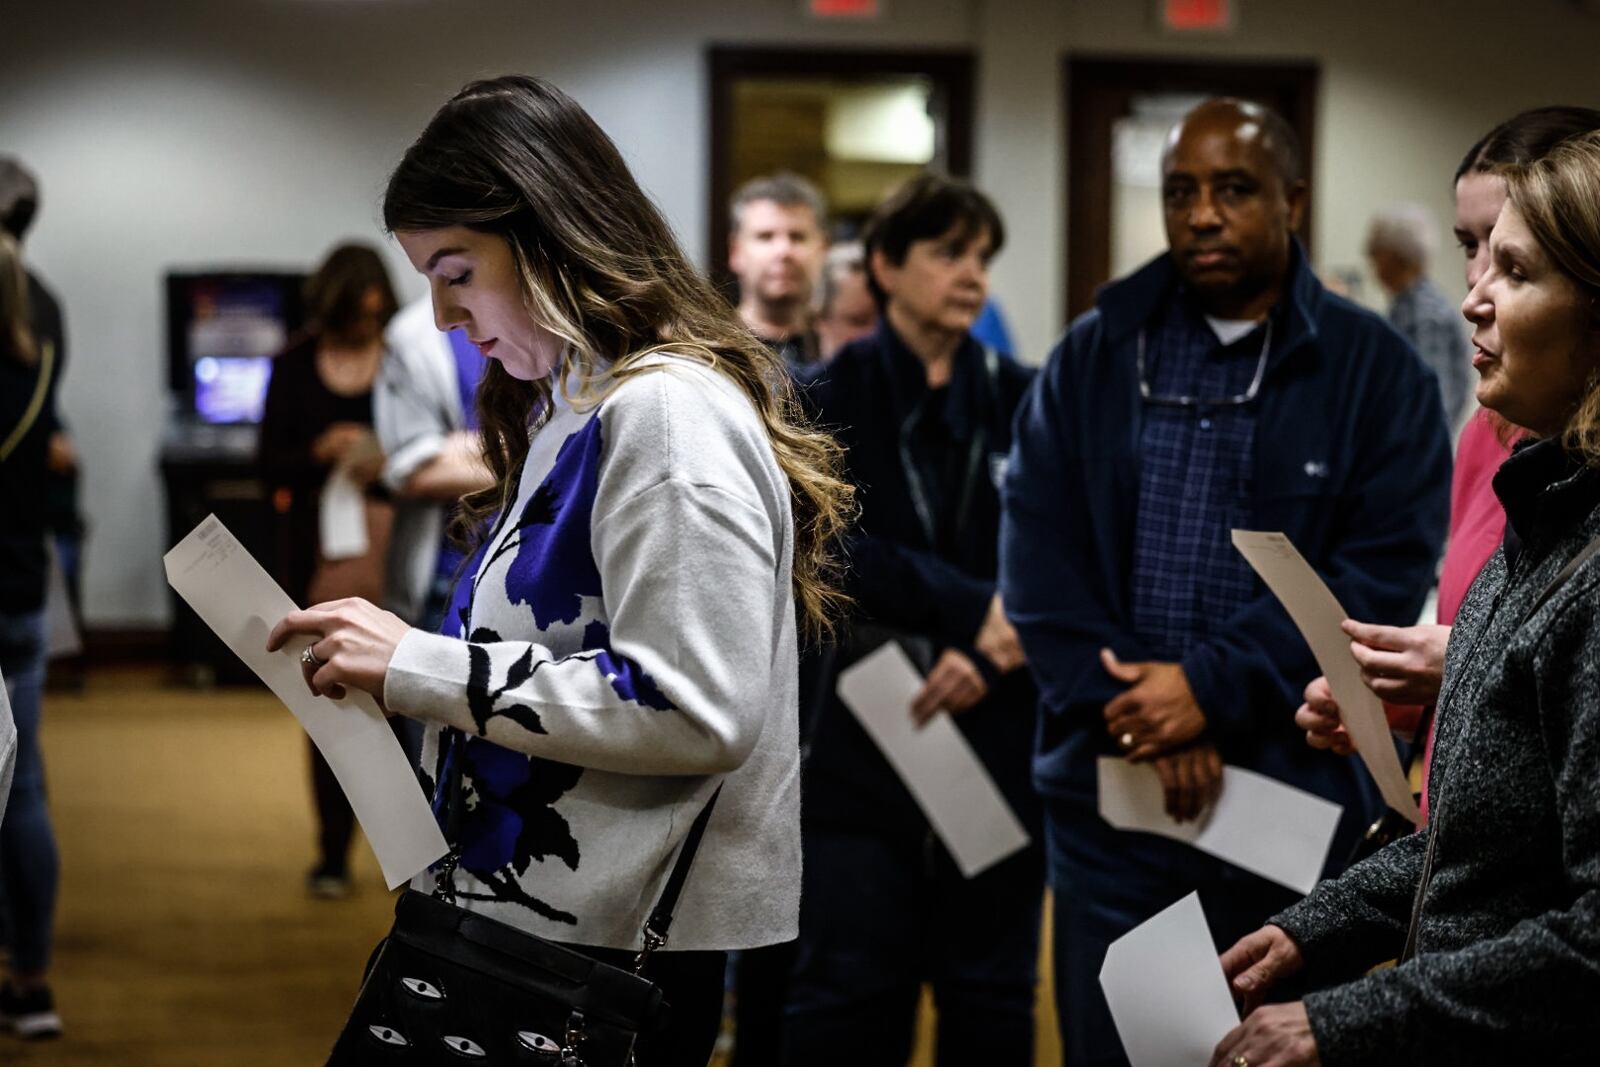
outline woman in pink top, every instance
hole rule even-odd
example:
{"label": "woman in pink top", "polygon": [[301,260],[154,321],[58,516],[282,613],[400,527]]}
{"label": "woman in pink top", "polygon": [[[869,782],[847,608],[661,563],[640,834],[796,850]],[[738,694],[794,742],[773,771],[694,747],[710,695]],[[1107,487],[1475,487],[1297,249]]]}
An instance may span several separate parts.
{"label": "woman in pink top", "polygon": [[[1414,735],[1427,708],[1437,699],[1449,629],[1470,585],[1499,546],[1504,534],[1505,516],[1491,482],[1520,431],[1483,408],[1470,417],[1458,442],[1452,488],[1449,540],[1439,579],[1437,624],[1392,628],[1348,620],[1343,624],[1366,685],[1384,701],[1391,727],[1405,735]],[[1523,112],[1495,128],[1468,151],[1455,176],[1456,236],[1466,258],[1466,281],[1470,290],[1488,268],[1489,237],[1506,197],[1504,181],[1497,172],[1500,166],[1538,160],[1564,138],[1600,128],[1600,111],[1576,107],[1546,107]],[[1309,745],[1348,754],[1354,748],[1339,722],[1338,709],[1324,676],[1310,683],[1294,721],[1306,730]],[[1422,811],[1426,819],[1428,806],[1426,770],[1433,746],[1432,718],[1425,742]]]}

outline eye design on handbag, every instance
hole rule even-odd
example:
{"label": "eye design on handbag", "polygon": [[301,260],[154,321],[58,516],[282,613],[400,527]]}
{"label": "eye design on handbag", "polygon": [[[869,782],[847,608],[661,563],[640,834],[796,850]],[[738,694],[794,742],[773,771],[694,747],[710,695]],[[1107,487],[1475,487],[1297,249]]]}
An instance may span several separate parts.
{"label": "eye design on handbag", "polygon": [[444,1000],[444,994],[442,990],[424,980],[413,978],[401,978],[402,985],[412,994],[425,1000]]}
{"label": "eye design on handbag", "polygon": [[468,1058],[478,1059],[487,1057],[487,1052],[480,1046],[470,1039],[459,1036],[449,1035],[442,1039],[447,1048],[458,1055]]}
{"label": "eye design on handbag", "polygon": [[558,1043],[543,1034],[527,1031],[519,1031],[517,1035],[518,1042],[528,1050],[546,1056],[554,1057],[560,1055],[561,1047]]}
{"label": "eye design on handbag", "polygon": [[384,1044],[401,1047],[408,1047],[410,1043],[403,1035],[389,1027],[378,1025],[371,1025],[368,1032],[378,1041]]}

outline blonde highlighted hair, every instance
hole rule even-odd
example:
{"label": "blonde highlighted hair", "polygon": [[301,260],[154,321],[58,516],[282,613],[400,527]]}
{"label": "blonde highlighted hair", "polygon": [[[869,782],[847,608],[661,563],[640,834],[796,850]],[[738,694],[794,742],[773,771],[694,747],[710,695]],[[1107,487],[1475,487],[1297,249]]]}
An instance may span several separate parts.
{"label": "blonde highlighted hair", "polygon": [[[1540,159],[1503,168],[1509,202],[1515,206],[1532,235],[1554,264],[1575,283],[1588,305],[1589,329],[1600,332],[1600,131],[1592,131],[1561,142]],[[1590,368],[1585,391],[1562,432],[1565,445],[1592,466],[1600,466],[1600,364]]]}
{"label": "blonde highlighted hair", "polygon": [[20,249],[16,240],[7,232],[0,230],[0,355],[30,367],[38,361],[38,350],[30,320],[30,305],[27,276],[22,263]]}
{"label": "blonde highlighted hair", "polygon": [[[853,489],[842,477],[842,452],[834,440],[809,425],[781,361],[743,326],[733,309],[691,265],[663,216],[635,181],[613,142],[575,101],[546,81],[525,75],[471,83],[443,106],[406,153],[389,180],[384,202],[384,223],[391,232],[462,226],[506,239],[523,281],[523,297],[530,317],[565,343],[558,381],[577,371],[580,399],[597,402],[628,377],[647,371],[646,358],[663,350],[701,363],[727,376],[748,396],[761,418],[777,462],[789,482],[795,524],[794,593],[803,623],[812,634],[828,634],[846,601],[839,587],[838,539],[855,514]],[[480,433],[496,486],[463,499],[453,531],[465,541],[480,535],[489,517],[505,505],[539,419],[549,411],[550,383],[517,381],[492,359],[477,393]],[[588,353],[611,360],[603,370],[588,363]]]}

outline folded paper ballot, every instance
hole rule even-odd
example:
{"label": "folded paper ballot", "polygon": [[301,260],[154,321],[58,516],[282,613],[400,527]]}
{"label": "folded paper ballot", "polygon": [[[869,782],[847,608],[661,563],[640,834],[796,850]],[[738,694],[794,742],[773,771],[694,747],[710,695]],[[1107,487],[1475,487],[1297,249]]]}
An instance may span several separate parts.
{"label": "folded paper ballot", "polygon": [[309,642],[301,639],[272,654],[265,650],[270,630],[296,606],[215,516],[209,516],[164,557],[167,577],[173,588],[294,714],[330,765],[376,855],[389,888],[397,888],[447,852],[446,843],[403,750],[370,695],[352,688],[343,700],[314,696],[308,689],[298,657]]}
{"label": "folded paper ballot", "polygon": [[1283,605],[1313,653],[1340,708],[1341,720],[1389,807],[1420,824],[1422,817],[1397,754],[1381,702],[1361,681],[1359,666],[1350,654],[1350,640],[1340,627],[1348,616],[1332,592],[1283,533],[1232,530],[1232,542]]}
{"label": "folded paper ballot", "polygon": [[13,778],[17,743],[17,735],[4,678],[0,675],[0,818],[3,818]]}
{"label": "folded paper ballot", "polygon": [[920,728],[911,718],[910,707],[924,683],[902,648],[891,640],[841,673],[836,691],[892,765],[968,879],[1028,845],[1030,839],[985,768],[947,714],[939,714]]}
{"label": "folded paper ballot", "polygon": [[1101,757],[1098,762],[1099,812],[1105,820],[1117,829],[1155,833],[1183,842],[1301,893],[1309,893],[1320,877],[1342,810],[1341,806],[1258,773],[1234,766],[1225,766],[1218,801],[1198,820],[1180,823],[1166,814],[1164,792],[1158,774],[1150,764],[1133,764],[1119,757]]}
{"label": "folded paper ballot", "polygon": [[1201,1067],[1210,1062],[1215,1046],[1239,1021],[1197,893],[1190,894],[1110,944],[1100,974],[1100,982],[1131,1067]]}
{"label": "folded paper ballot", "polygon": [[341,464],[332,471],[324,483],[319,502],[319,547],[323,558],[332,561],[364,556],[369,548],[364,489],[353,477],[348,466]]}

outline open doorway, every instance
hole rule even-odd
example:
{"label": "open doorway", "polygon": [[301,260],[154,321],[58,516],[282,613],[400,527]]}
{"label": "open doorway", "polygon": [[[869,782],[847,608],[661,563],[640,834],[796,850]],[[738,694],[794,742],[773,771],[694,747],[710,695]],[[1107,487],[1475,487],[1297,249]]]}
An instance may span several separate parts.
{"label": "open doorway", "polygon": [[[1067,307],[1071,317],[1091,308],[1096,290],[1106,282],[1129,272],[1166,248],[1159,194],[1159,161],[1164,139],[1171,127],[1188,109],[1209,96],[1230,95],[1255,100],[1279,110],[1300,138],[1307,172],[1311,174],[1318,70],[1310,64],[1231,64],[1068,56],[1065,80],[1069,129],[1067,164]],[[1299,234],[1309,250],[1313,243],[1310,211]]]}
{"label": "open doorway", "polygon": [[712,276],[731,296],[732,280],[727,270],[729,227],[727,204],[732,192],[750,178],[787,170],[813,181],[827,197],[830,215],[825,225],[834,239],[852,237],[886,191],[905,178],[929,167],[957,176],[970,175],[972,159],[973,59],[969,53],[779,50],[716,46],[710,50],[711,166],[707,219]]}

